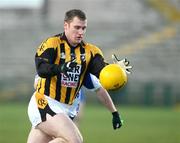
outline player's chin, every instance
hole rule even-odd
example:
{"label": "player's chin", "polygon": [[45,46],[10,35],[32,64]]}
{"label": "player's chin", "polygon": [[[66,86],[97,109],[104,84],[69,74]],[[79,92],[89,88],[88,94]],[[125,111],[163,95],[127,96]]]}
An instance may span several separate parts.
{"label": "player's chin", "polygon": [[76,44],[78,44],[82,42],[82,39],[77,39],[76,42]]}

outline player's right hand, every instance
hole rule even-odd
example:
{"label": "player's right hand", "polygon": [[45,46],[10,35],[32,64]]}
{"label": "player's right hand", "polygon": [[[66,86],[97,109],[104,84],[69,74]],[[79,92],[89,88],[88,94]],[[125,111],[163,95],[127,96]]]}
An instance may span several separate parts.
{"label": "player's right hand", "polygon": [[61,67],[61,73],[62,73],[67,77],[69,77],[68,72],[72,72],[73,70],[73,68],[77,66],[77,62],[75,62],[75,58],[74,60],[67,62],[64,63]]}

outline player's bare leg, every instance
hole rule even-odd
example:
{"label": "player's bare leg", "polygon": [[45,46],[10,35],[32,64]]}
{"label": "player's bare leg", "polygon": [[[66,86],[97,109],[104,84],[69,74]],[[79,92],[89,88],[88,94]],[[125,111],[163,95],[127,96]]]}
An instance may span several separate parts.
{"label": "player's bare leg", "polygon": [[62,139],[63,138],[56,138],[51,141],[47,143],[67,143],[67,141]]}
{"label": "player's bare leg", "polygon": [[52,137],[51,137],[45,133],[38,129],[34,128],[32,128],[29,134],[28,138],[27,143],[38,143],[36,142],[41,143],[47,143],[52,140]]}
{"label": "player's bare leg", "polygon": [[54,137],[54,139],[48,143],[83,143],[83,140],[81,134],[76,126],[68,116],[62,113],[61,113],[54,116],[47,115],[47,121],[41,123],[36,127],[41,130],[50,136]]}

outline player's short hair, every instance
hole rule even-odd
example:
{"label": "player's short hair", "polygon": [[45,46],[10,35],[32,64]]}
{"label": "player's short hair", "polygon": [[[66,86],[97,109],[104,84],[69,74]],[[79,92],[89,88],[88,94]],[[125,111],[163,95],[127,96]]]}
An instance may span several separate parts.
{"label": "player's short hair", "polygon": [[78,9],[74,9],[70,10],[65,13],[65,17],[64,20],[65,22],[69,22],[73,20],[74,17],[78,17],[80,20],[85,21],[86,19],[86,15],[82,10]]}

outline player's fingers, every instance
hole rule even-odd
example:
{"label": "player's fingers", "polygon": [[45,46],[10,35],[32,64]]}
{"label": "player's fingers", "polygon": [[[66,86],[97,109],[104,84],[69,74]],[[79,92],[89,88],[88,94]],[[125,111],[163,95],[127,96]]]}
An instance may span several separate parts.
{"label": "player's fingers", "polygon": [[113,64],[114,63],[118,62],[116,61],[114,56],[112,55]]}
{"label": "player's fingers", "polygon": [[124,63],[127,67],[130,63],[130,62],[126,60]]}
{"label": "player's fingers", "polygon": [[128,69],[126,69],[126,72],[127,74],[131,74],[131,71]]}
{"label": "player's fingers", "polygon": [[114,63],[118,62],[119,60],[115,54],[112,54],[112,58]]}
{"label": "player's fingers", "polygon": [[126,69],[132,69],[132,66],[126,66]]}
{"label": "player's fingers", "polygon": [[116,125],[113,126],[114,130],[116,130]]}
{"label": "player's fingers", "polygon": [[112,56],[113,63],[116,63],[117,61],[113,53]]}
{"label": "player's fingers", "polygon": [[120,124],[118,122],[116,125],[116,128],[120,128]]}

